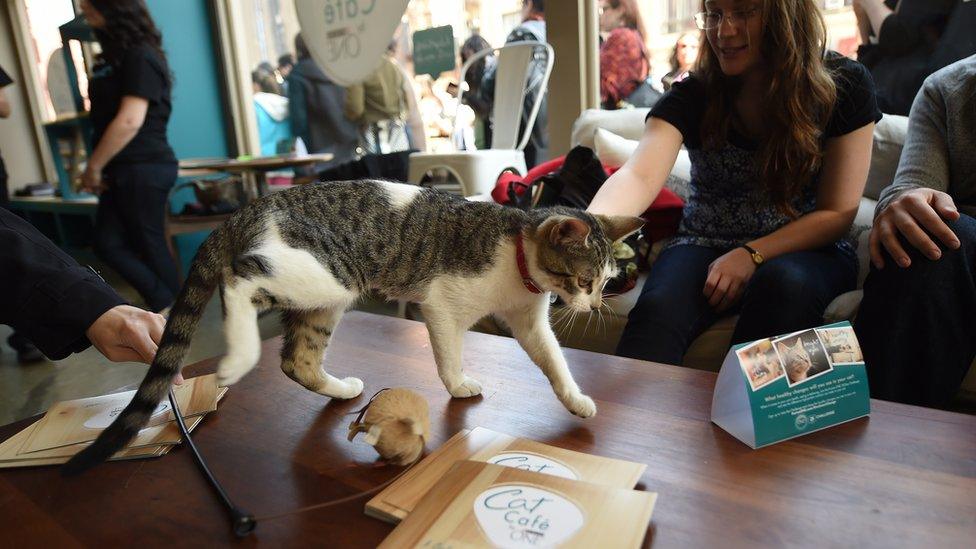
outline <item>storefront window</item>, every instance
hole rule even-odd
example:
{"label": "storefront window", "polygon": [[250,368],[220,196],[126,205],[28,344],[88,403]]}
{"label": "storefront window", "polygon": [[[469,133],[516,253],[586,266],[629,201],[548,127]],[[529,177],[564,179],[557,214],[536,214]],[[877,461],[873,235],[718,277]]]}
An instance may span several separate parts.
{"label": "storefront window", "polygon": [[[26,0],[25,3],[30,43],[28,49],[37,69],[39,95],[42,103],[41,121],[47,122],[73,115],[76,111],[69,76],[62,51],[63,45],[59,27],[75,18],[74,8],[70,0]],[[69,45],[77,79],[78,88],[87,110],[87,74],[84,68],[82,49],[80,42],[72,40]]]}

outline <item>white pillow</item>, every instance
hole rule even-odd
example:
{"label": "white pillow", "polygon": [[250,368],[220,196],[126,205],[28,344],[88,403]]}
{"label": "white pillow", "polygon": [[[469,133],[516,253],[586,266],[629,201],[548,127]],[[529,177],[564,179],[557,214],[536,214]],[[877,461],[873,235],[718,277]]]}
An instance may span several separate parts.
{"label": "white pillow", "polygon": [[639,109],[622,109],[614,110],[586,109],[573,124],[571,142],[573,146],[580,145],[595,149],[594,142],[596,130],[602,128],[629,139],[639,139],[643,132],[645,126],[644,121],[646,116],[650,109],[643,108]]}
{"label": "white pillow", "polygon": [[620,167],[630,158],[636,149],[639,141],[627,139],[603,128],[597,128],[594,141],[595,147],[595,153],[603,165],[610,167]]}

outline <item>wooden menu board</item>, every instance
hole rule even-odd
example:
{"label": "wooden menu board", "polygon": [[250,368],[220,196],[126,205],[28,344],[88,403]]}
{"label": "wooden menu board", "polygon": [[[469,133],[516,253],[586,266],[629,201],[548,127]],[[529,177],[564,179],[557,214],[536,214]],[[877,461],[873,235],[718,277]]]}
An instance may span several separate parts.
{"label": "wooden menu board", "polygon": [[480,461],[619,488],[634,488],[647,466],[643,464],[591,455],[552,446],[526,439],[518,438],[479,427],[469,431],[461,431],[407,472],[400,478],[368,501],[364,510],[367,515],[395,524],[409,515],[430,488],[459,460]]}
{"label": "wooden menu board", "polygon": [[[93,441],[134,396],[135,390],[107,395],[61,402],[54,405],[38,423],[21,452],[26,453],[85,442]],[[187,379],[184,384],[174,386],[173,391],[184,417],[200,415],[216,410],[217,388],[214,374]],[[164,399],[146,427],[153,427],[175,419],[168,401]]]}
{"label": "wooden menu board", "polygon": [[409,516],[400,523],[379,547],[383,548],[430,547],[481,547],[490,546],[506,548],[541,547],[590,548],[597,547],[639,547],[645,538],[656,498],[654,493],[614,488],[507,467],[472,461],[458,461],[430,490]]}

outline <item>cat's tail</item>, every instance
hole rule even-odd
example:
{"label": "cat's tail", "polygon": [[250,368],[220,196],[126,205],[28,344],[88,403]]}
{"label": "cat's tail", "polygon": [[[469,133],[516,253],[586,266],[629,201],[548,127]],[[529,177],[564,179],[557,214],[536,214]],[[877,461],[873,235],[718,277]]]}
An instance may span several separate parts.
{"label": "cat's tail", "polygon": [[221,277],[222,230],[218,229],[202,245],[192,265],[187,278],[172,308],[153,362],[132,400],[111,425],[103,431],[93,443],[70,459],[62,468],[62,474],[66,476],[79,474],[106,460],[131,441],[148,422],[152,413],[167,394],[175,377],[180,370],[194,331]]}

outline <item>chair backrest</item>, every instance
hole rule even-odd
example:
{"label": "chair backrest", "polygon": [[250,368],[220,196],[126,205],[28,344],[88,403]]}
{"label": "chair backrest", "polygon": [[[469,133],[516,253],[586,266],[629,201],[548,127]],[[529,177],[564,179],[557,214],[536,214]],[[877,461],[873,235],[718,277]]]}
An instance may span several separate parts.
{"label": "chair backrest", "polygon": [[[491,149],[513,149],[522,150],[527,144],[536,118],[542,103],[554,62],[554,51],[548,43],[534,41],[520,41],[507,44],[499,48],[482,50],[469,58],[461,68],[460,78],[459,97],[466,90],[465,81],[466,73],[473,63],[491,54],[497,54],[494,100],[492,107],[493,131]],[[521,137],[518,134],[522,118],[525,95],[538,89]],[[545,63],[542,74],[534,74],[532,63],[537,60]],[[537,54],[544,54],[545,60],[538,59]]]}

